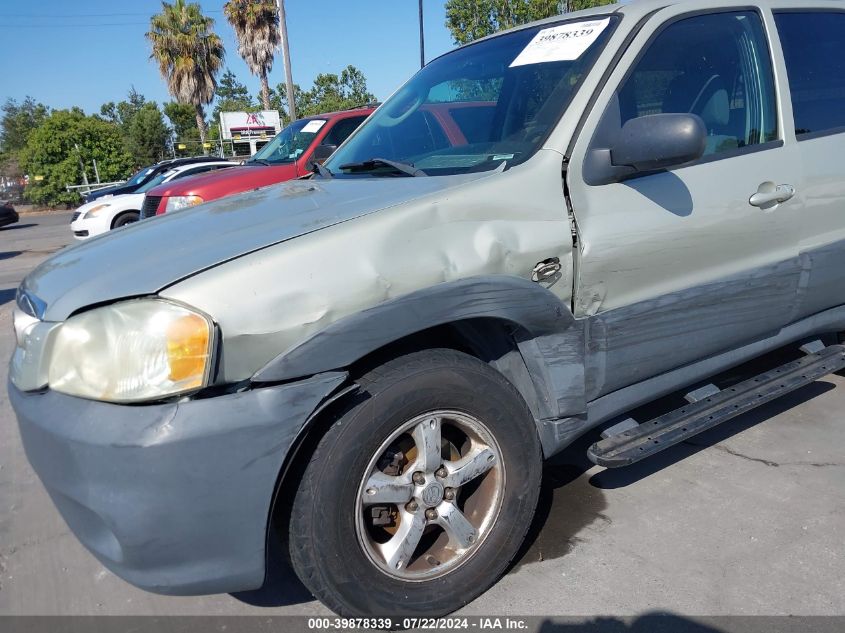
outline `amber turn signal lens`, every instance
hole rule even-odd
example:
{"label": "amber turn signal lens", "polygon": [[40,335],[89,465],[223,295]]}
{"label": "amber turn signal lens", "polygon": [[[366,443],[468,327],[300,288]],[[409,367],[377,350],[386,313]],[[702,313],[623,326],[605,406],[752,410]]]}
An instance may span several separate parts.
{"label": "amber turn signal lens", "polygon": [[170,371],[169,377],[172,381],[181,383],[184,388],[198,387],[202,385],[209,356],[209,341],[210,335],[208,323],[201,316],[189,314],[180,317],[169,324],[167,330],[167,354]]}

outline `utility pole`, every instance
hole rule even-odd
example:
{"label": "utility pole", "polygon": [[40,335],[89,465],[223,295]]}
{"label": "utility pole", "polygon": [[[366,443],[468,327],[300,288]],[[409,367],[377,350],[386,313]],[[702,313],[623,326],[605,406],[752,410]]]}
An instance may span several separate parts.
{"label": "utility pole", "polygon": [[290,58],[289,47],[284,0],[276,0],[278,9],[280,34],[281,38],[283,59],[283,64],[285,69],[287,98],[288,104],[289,117],[291,122],[296,119],[296,113],[294,89],[292,77]]}
{"label": "utility pole", "polygon": [[423,8],[423,0],[418,0],[419,20],[419,35],[420,57],[420,66],[422,69],[425,65],[424,38]]}

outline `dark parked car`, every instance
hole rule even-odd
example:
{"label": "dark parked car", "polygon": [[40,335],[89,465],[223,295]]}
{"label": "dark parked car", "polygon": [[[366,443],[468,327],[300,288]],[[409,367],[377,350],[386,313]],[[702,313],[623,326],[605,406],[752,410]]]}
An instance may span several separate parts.
{"label": "dark parked car", "polygon": [[133,193],[157,175],[167,170],[187,164],[209,161],[220,161],[218,156],[201,156],[195,157],[178,158],[162,161],[154,165],[142,168],[123,183],[94,191],[84,196],[85,204],[107,195],[117,195]]}
{"label": "dark parked car", "polygon": [[19,221],[19,215],[11,205],[6,203],[0,203],[0,227],[6,226],[15,223]]}
{"label": "dark parked car", "polygon": [[23,196],[24,186],[19,182],[15,182],[13,183],[4,185],[0,184],[0,201],[4,202],[7,204],[19,204],[24,202]]}

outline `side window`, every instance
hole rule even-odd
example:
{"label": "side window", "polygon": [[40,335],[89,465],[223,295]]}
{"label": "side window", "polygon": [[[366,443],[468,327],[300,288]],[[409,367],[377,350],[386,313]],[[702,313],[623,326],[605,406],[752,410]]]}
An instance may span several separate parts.
{"label": "side window", "polygon": [[342,119],[335,124],[320,144],[339,146],[356,129],[360,126],[367,117],[363,116],[360,117],[353,117]]}
{"label": "side window", "polygon": [[691,113],[700,116],[706,125],[708,136],[705,155],[717,154],[768,142],[777,139],[776,100],[769,49],[758,13],[745,11],[702,15],[681,19],[666,26],[649,44],[618,92],[622,125],[632,118],[661,113]]}
{"label": "side window", "polygon": [[774,14],[785,58],[792,101],[796,133],[799,138],[803,136],[834,131],[845,131],[845,12],[785,12]]}

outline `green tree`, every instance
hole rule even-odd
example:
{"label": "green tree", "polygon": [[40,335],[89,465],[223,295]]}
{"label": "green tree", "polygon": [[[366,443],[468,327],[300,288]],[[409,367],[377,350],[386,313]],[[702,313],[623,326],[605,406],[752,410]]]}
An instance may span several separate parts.
{"label": "green tree", "polygon": [[8,99],[0,109],[1,114],[0,121],[0,177],[12,180],[18,180],[23,174],[19,164],[19,154],[25,145],[30,135],[43,121],[48,115],[49,109],[42,104],[38,103],[31,97],[27,96],[21,104],[13,99]]}
{"label": "green tree", "polygon": [[133,158],[137,166],[150,165],[163,159],[166,154],[168,141],[171,131],[166,125],[161,111],[155,102],[147,102],[133,115],[126,131],[125,138],[126,147]]}
{"label": "green tree", "polygon": [[183,104],[176,102],[166,102],[163,106],[163,110],[173,127],[173,132],[177,138],[190,137],[198,140],[198,131],[196,127],[194,108],[187,104]]}
{"label": "green tree", "polygon": [[[176,102],[166,102],[163,106],[164,113],[171,123],[175,140],[175,146],[174,151],[183,155],[188,155],[196,153],[200,143],[200,139],[195,119],[195,110],[193,106]],[[178,150],[178,143],[185,143],[188,147],[183,151]]]}
{"label": "green tree", "polygon": [[141,109],[145,105],[146,101],[145,97],[135,90],[134,86],[131,86],[127,96],[127,100],[117,103],[109,102],[101,106],[100,113],[105,119],[118,125],[124,128],[128,128],[131,123],[132,119]]}
{"label": "green tree", "polygon": [[238,42],[238,51],[253,74],[259,77],[261,84],[261,101],[264,109],[270,109],[270,89],[268,81],[268,75],[273,66],[275,50],[280,42],[279,20],[275,0],[230,0],[224,6],[224,12],[236,35]]}
{"label": "green tree", "polygon": [[206,129],[204,107],[212,102],[217,85],[216,77],[222,67],[225,50],[221,39],[213,31],[214,20],[204,15],[198,3],[188,3],[184,0],[175,0],[173,4],[162,1],[162,12],[151,17],[150,31],[145,34],[152,46],[151,59],[155,60],[172,96],[180,103],[193,105],[195,112],[195,119],[200,139],[205,140]]}
{"label": "green tree", "polygon": [[[271,108],[279,111],[282,118],[286,120],[289,116],[289,110],[287,102],[287,98],[286,83],[282,82],[277,85],[275,89],[270,88],[270,102]],[[305,111],[306,103],[306,94],[299,84],[294,84],[294,95],[295,105],[297,113],[301,114]]]}
{"label": "green tree", "polygon": [[465,44],[485,36],[532,21],[587,8],[611,4],[616,0],[446,0],[446,24],[456,44]]}
{"label": "green tree", "polygon": [[0,152],[9,155],[13,155],[25,147],[29,136],[47,117],[49,113],[49,109],[41,103],[37,103],[32,97],[28,96],[20,103],[13,99],[7,99],[0,110],[2,114],[0,121]]}
{"label": "green tree", "polygon": [[304,93],[302,97],[302,110],[297,102],[296,112],[304,116],[352,108],[376,101],[375,96],[368,91],[366,79],[362,72],[354,66],[349,65],[338,75],[330,73],[324,73],[318,74],[311,89]]}
{"label": "green tree", "polygon": [[246,86],[239,82],[234,74],[227,68],[219,82],[217,90],[217,99],[214,111],[212,115],[212,123],[219,121],[219,116],[220,112],[242,111],[252,111],[256,109],[256,105]]}
{"label": "green tree", "polygon": [[[86,174],[93,176],[92,160],[96,160],[101,180],[110,181],[126,177],[133,166],[131,157],[126,150],[119,128],[115,125],[96,116],[86,116],[78,107],[70,110],[55,110],[30,134],[26,144],[20,153],[21,166],[31,179],[25,195],[35,203],[54,205],[78,203],[78,194],[66,191],[65,185],[81,183],[84,168]],[[35,180],[36,175],[44,178],[40,180]]]}
{"label": "green tree", "polygon": [[[100,115],[108,121],[118,126],[122,134],[127,151],[132,155],[137,165],[147,165],[161,160],[165,153],[170,131],[164,121],[162,113],[156,102],[147,102],[144,96],[131,87],[125,100],[118,103],[111,102],[101,105]],[[193,113],[191,109],[191,125],[195,125]]]}

